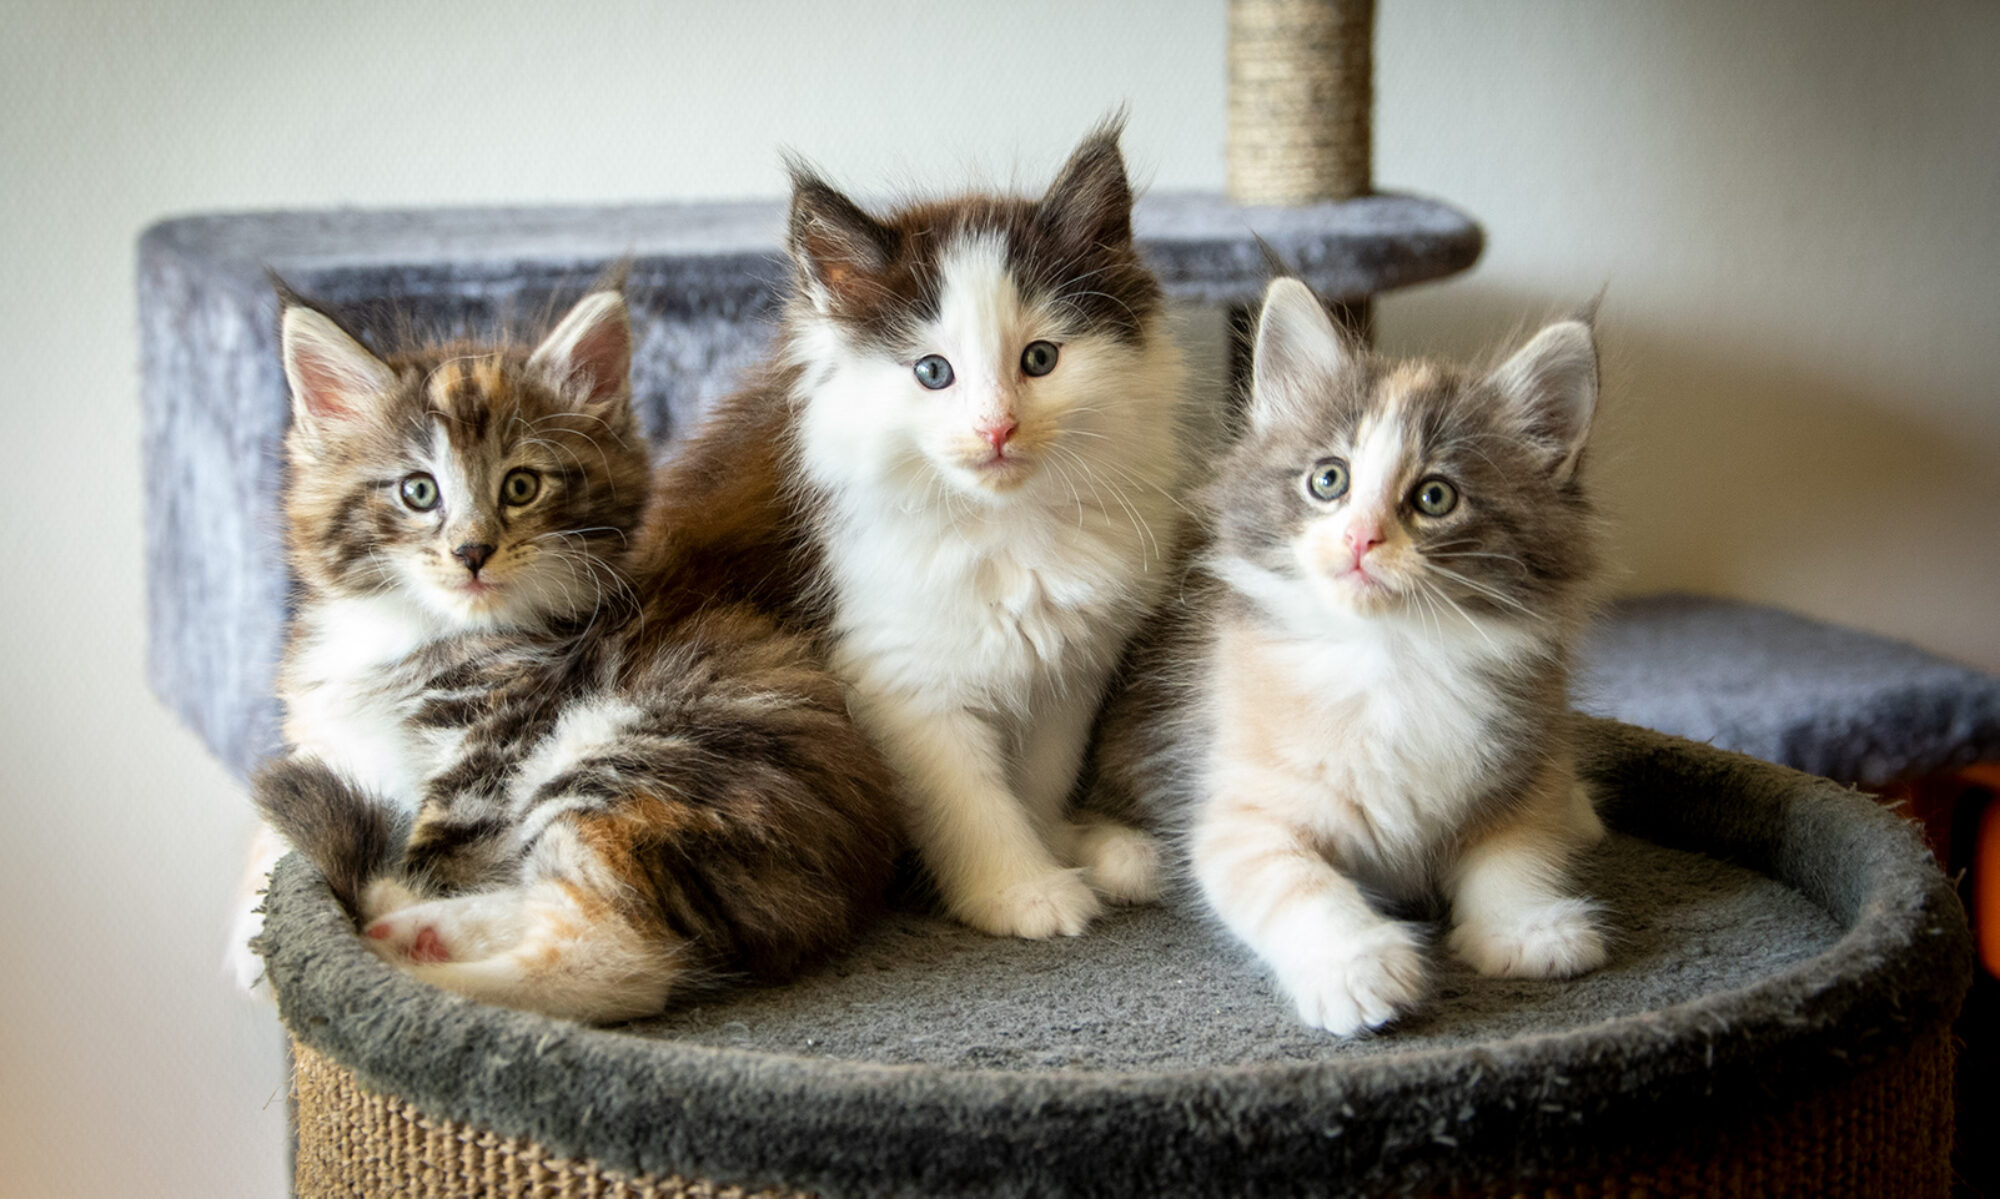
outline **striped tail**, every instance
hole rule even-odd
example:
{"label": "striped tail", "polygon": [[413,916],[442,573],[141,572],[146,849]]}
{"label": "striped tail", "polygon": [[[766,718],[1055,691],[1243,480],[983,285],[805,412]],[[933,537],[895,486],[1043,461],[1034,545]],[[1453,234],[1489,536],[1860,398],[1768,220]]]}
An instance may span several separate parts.
{"label": "striped tail", "polygon": [[358,899],[364,885],[392,870],[400,847],[396,815],[387,805],[373,798],[318,761],[287,758],[267,763],[250,782],[253,801],[270,825],[315,864],[342,905],[352,915],[358,915]]}

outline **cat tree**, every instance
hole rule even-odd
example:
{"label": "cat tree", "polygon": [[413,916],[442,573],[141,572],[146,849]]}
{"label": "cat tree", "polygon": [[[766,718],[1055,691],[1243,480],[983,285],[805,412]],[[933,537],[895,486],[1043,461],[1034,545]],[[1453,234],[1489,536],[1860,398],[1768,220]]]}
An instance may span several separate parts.
{"label": "cat tree", "polygon": [[[1950,1023],[1965,990],[1970,951],[1962,913],[1910,829],[1855,793],[1788,770],[1607,721],[1584,722],[1584,760],[1617,835],[1591,863],[1617,939],[1610,966],[1573,983],[1503,983],[1448,969],[1425,1010],[1387,1036],[1343,1043],[1306,1031],[1223,938],[1163,910],[1117,914],[1083,940],[996,942],[915,913],[897,913],[844,958],[786,988],[729,991],[626,1030],[594,1030],[472,1004],[417,984],[375,960],[308,865],[284,862],[268,897],[266,961],[295,1048],[299,1194],[476,1195],[938,1194],[1458,1193],[1491,1190],[1581,1193],[1942,1194],[1949,1187]],[[649,431],[666,450],[764,349],[784,271],[774,203],[601,208],[238,214],[164,221],[140,242],[153,685],[239,774],[278,746],[272,680],[285,614],[285,578],[273,510],[286,405],[267,265],[383,338],[404,323],[439,332],[534,324],[616,257],[634,258],[635,390]],[[1373,193],[1368,164],[1370,3],[1353,0],[1232,0],[1230,197],[1161,195],[1141,200],[1134,227],[1170,298],[1248,313],[1267,279],[1259,235],[1362,332],[1373,294],[1466,269],[1482,249],[1478,225],[1434,200]],[[1670,723],[1676,712],[1646,709],[1705,634],[1680,611],[1628,608],[1594,648],[1584,704]],[[1908,767],[1964,753],[1962,737],[1898,740]],[[1760,695],[1696,731],[1727,744]],[[1967,679],[1929,672],[1925,694],[1964,696]],[[2000,757],[2000,706],[1982,728]],[[1907,656],[1874,668],[1915,671]]]}

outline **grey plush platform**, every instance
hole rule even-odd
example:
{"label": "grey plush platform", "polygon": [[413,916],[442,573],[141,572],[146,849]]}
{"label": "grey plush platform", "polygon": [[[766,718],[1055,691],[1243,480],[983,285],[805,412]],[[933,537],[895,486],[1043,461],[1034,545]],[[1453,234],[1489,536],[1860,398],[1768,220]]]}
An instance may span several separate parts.
{"label": "grey plush platform", "polygon": [[[1385,1035],[1345,1042],[1306,1031],[1237,950],[1198,921],[1161,909],[1119,914],[1082,939],[1037,944],[992,940],[907,912],[885,921],[854,953],[787,987],[727,992],[659,1020],[604,1032],[472,1004],[414,983],[371,957],[310,866],[289,858],[273,880],[264,952],[286,1024],[297,1039],[423,1115],[525,1139],[612,1170],[854,1194],[1239,1194],[1436,1193],[1614,1178],[1613,1159],[1671,1139],[1695,1159],[1732,1142],[1820,1171],[1789,1190],[1818,1193],[1941,1193],[1948,1181],[1948,1027],[1968,985],[1971,949],[1962,911],[1912,830],[1863,796],[1768,764],[1609,722],[1586,722],[1583,760],[1616,833],[1590,866],[1616,936],[1609,966],[1572,982],[1493,981],[1450,968],[1425,1011]],[[1756,1124],[1915,1061],[1921,1046],[1936,1046],[1928,1108],[1904,1093],[1833,1115],[1834,1141],[1774,1144],[1796,1124]],[[1915,1155],[1890,1166],[1857,1148],[1856,1126],[1898,1120],[1887,1141]],[[1752,1170],[1752,1191],[1789,1189]]]}
{"label": "grey plush platform", "polygon": [[1594,631],[1584,651],[1573,698],[1583,710],[1731,749],[1853,785],[1876,787],[2000,759],[2000,679],[1908,645],[1766,607],[1688,595],[1663,595],[1620,601]]}
{"label": "grey plush platform", "polygon": [[[278,746],[272,684],[281,641],[286,591],[276,514],[280,441],[289,415],[276,346],[276,301],[264,272],[273,268],[305,295],[339,307],[377,347],[418,336],[535,333],[615,259],[633,260],[629,293],[637,336],[633,381],[642,419],[660,444],[669,443],[765,352],[784,269],[779,249],[783,210],[777,201],[620,207],[248,213],[188,217],[156,224],[140,239],[138,273],[146,473],[150,675],[155,689],[239,775]],[[1261,235],[1329,299],[1351,301],[1465,269],[1482,251],[1482,232],[1466,215],[1433,200],[1391,195],[1292,209],[1236,207],[1209,195],[1167,195],[1141,198],[1134,223],[1142,248],[1174,300],[1242,307],[1259,297],[1268,274],[1253,235]]]}

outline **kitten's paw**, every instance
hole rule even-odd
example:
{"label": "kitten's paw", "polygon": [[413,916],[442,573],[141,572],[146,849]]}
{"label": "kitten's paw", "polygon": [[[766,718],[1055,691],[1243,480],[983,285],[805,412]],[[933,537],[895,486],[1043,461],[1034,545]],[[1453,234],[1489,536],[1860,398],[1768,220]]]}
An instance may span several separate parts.
{"label": "kitten's paw", "polygon": [[367,924],[363,931],[370,948],[387,960],[398,963],[442,963],[454,961],[458,956],[445,939],[443,914],[439,904],[418,904],[399,908]]}
{"label": "kitten's paw", "polygon": [[400,906],[367,923],[362,931],[370,947],[386,959],[404,963],[441,963],[486,958],[517,943],[522,935],[522,915],[518,898],[507,892],[440,899]]}
{"label": "kitten's paw", "polygon": [[1560,978],[1582,974],[1603,965],[1608,956],[1594,906],[1583,899],[1560,899],[1501,918],[1490,914],[1460,922],[1447,937],[1450,951],[1484,975],[1503,977]]}
{"label": "kitten's paw", "polygon": [[1344,1037],[1384,1026],[1416,1006],[1427,989],[1427,971],[1420,938],[1409,925],[1386,922],[1355,937],[1343,938],[1279,970],[1279,980],[1307,1024]]}
{"label": "kitten's paw", "polygon": [[1080,935],[1102,910],[1101,903],[1083,878],[1081,870],[1057,869],[1020,881],[986,897],[973,897],[953,905],[961,921],[991,935],[1034,939]]}
{"label": "kitten's paw", "polygon": [[1108,821],[1092,821],[1078,826],[1074,831],[1075,863],[1086,870],[1089,883],[1100,898],[1111,904],[1143,904],[1157,901],[1161,893],[1161,853],[1157,839],[1142,830]]}

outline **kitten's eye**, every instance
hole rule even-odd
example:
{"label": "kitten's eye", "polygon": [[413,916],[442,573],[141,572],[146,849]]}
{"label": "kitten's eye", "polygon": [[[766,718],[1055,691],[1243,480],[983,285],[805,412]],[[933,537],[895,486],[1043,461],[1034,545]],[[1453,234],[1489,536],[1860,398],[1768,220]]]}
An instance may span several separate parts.
{"label": "kitten's eye", "polygon": [[1021,360],[1021,368],[1026,375],[1037,377],[1047,375],[1055,368],[1059,354],[1058,347],[1052,343],[1040,340],[1031,343],[1024,349]]}
{"label": "kitten's eye", "polygon": [[913,367],[913,371],[919,383],[927,389],[936,390],[949,386],[954,381],[954,372],[948,360],[939,355],[928,355],[918,360]]}
{"label": "kitten's eye", "polygon": [[428,511],[437,507],[440,500],[439,490],[433,477],[427,473],[419,472],[406,476],[401,482],[399,490],[401,499],[411,510]]}
{"label": "kitten's eye", "polygon": [[1439,517],[1447,514],[1455,507],[1459,495],[1452,485],[1441,479],[1433,478],[1422,481],[1411,495],[1412,503],[1418,511],[1432,517]]}
{"label": "kitten's eye", "polygon": [[503,481],[501,490],[503,499],[506,504],[517,507],[526,505],[538,495],[541,484],[539,474],[531,469],[518,468],[509,472]]}
{"label": "kitten's eye", "polygon": [[1349,474],[1347,464],[1337,459],[1329,459],[1316,464],[1307,478],[1308,491],[1314,498],[1329,502],[1339,498],[1347,492],[1349,485]]}

